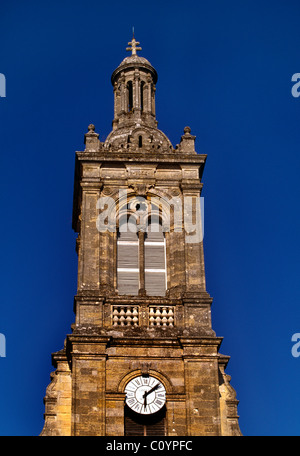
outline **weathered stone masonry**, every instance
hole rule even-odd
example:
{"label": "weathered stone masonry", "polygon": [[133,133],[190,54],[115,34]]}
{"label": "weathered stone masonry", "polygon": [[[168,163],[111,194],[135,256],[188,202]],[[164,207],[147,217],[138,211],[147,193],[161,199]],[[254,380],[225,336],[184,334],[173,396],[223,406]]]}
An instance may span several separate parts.
{"label": "weathered stone masonry", "polygon": [[[215,435],[241,435],[238,420],[236,394],[225,371],[229,358],[219,352],[222,339],[212,330],[211,311],[212,299],[206,290],[202,238],[197,242],[189,242],[185,230],[178,231],[170,207],[170,226],[159,242],[151,244],[146,232],[141,229],[134,241],[118,242],[119,217],[129,198],[141,196],[149,206],[158,198],[167,209],[170,199],[177,198],[184,206],[187,196],[199,201],[203,184],[201,180],[207,155],[195,152],[195,139],[189,127],[185,128],[178,145],[174,148],[164,133],[157,128],[155,109],[156,71],[146,59],[137,55],[137,43],[134,38],[130,43],[131,56],[125,58],[112,74],[114,101],[113,129],[103,143],[92,124],[85,135],[85,150],[76,154],[73,215],[73,228],[78,235],[76,247],[78,255],[78,289],[74,301],[75,321],[61,351],[52,354],[54,370],[45,397],[45,423],[41,435],[75,435],[122,436],[125,431],[126,410],[124,389],[130,380],[140,375],[155,377],[166,389],[163,423],[164,434],[170,436]],[[105,196],[115,200],[116,230],[100,232],[97,226],[99,212],[98,200]],[[127,261],[134,262],[134,254],[124,254],[125,268],[120,267],[118,245],[137,246],[137,266],[126,269]],[[146,254],[152,245],[159,250],[164,248],[165,264],[156,270],[154,261],[161,261],[160,255],[147,258]],[[139,283],[135,294],[124,294],[118,291],[124,276],[124,287]],[[165,291],[156,293],[155,277],[166,279]],[[151,420],[144,427],[144,433],[151,432]],[[126,190],[126,201],[120,198],[120,189]],[[147,270],[147,264],[152,258],[154,267]],[[161,225],[165,223],[158,207]],[[165,286],[161,279],[158,286]]]}

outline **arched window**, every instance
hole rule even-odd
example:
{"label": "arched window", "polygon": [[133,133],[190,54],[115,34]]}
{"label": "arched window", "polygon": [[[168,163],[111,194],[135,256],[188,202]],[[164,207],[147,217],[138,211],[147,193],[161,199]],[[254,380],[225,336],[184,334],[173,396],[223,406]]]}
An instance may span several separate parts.
{"label": "arched window", "polygon": [[139,148],[143,147],[142,146],[142,137],[140,134],[139,139]]}
{"label": "arched window", "polygon": [[132,81],[130,81],[127,83],[128,99],[128,112],[132,111],[133,107],[133,88]]}
{"label": "arched window", "polygon": [[164,296],[167,288],[166,259],[166,247],[165,236],[161,225],[158,220],[149,223],[144,243],[145,261],[145,284],[146,294],[150,296]]}
{"label": "arched window", "polygon": [[142,80],[140,88],[140,103],[141,111],[143,111],[144,107],[144,86],[145,84]]}
{"label": "arched window", "polygon": [[138,234],[136,231],[136,225],[127,222],[127,216],[123,216],[120,220],[117,242],[117,283],[118,293],[122,295],[138,295],[139,287],[139,241]]}
{"label": "arched window", "polygon": [[140,289],[145,289],[147,296],[165,296],[167,285],[166,246],[165,236],[161,225],[158,220],[151,220],[148,226],[146,233],[142,232],[137,232],[137,226],[131,218],[127,222],[127,216],[123,216],[120,219],[117,241],[117,287],[119,295],[138,295]]}

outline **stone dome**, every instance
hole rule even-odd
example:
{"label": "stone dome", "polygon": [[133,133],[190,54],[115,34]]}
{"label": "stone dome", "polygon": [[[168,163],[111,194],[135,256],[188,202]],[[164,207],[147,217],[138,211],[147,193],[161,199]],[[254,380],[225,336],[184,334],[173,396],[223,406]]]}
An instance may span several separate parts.
{"label": "stone dome", "polygon": [[155,69],[147,59],[136,54],[134,54],[124,58],[122,62],[120,64],[114,71],[111,77],[111,81],[113,85],[116,76],[122,71],[132,68],[136,68],[148,70],[152,75],[154,84],[156,84],[157,80],[157,73]]}
{"label": "stone dome", "polygon": [[152,66],[150,62],[145,58],[138,55],[130,55],[123,59],[123,60],[120,65],[120,66],[126,64],[132,64],[136,63],[141,64],[146,64]]}

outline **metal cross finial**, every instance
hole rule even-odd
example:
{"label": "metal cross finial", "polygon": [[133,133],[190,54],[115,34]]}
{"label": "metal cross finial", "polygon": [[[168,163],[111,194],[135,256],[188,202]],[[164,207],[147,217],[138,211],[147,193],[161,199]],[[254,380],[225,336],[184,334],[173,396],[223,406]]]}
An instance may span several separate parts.
{"label": "metal cross finial", "polygon": [[127,44],[131,46],[126,48],[127,51],[132,51],[132,55],[136,55],[138,50],[142,50],[142,48],[141,47],[137,47],[140,43],[135,40],[134,35],[134,27],[133,30],[133,37],[131,42],[127,42],[129,43]]}

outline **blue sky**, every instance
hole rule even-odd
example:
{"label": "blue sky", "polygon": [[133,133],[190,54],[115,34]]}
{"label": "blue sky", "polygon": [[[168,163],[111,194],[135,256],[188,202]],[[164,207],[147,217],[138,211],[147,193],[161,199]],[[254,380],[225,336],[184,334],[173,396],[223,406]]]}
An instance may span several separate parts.
{"label": "blue sky", "polygon": [[51,353],[60,350],[74,320],[73,298],[76,293],[77,260],[75,250],[76,236],[71,227],[75,150],[82,150],[84,136],[90,123],[94,123],[102,141],[110,133],[113,114],[113,96],[110,78],[113,71],[127,54],[125,49],[132,36],[132,26],[143,49],[140,54],[148,59],[158,71],[156,102],[158,125],[169,137],[174,146],[179,142],[185,126],[189,125],[196,136],[196,150],[208,156],[204,173],[205,223],[204,247],[208,293],[213,297],[212,318],[215,334],[224,337],[220,352],[231,356],[227,369],[239,400],[240,427],[244,435],[300,435],[299,407],[300,403],[299,383],[300,359],[292,356],[292,334],[300,332],[299,239],[300,99],[292,96],[292,75],[299,72],[300,6],[296,1],[201,1],[127,2],[75,1],[27,2],[3,0],[1,4],[0,33],[0,72],[6,77],[6,98],[0,98],[1,209],[1,286],[0,331],[6,338],[6,357],[0,357],[0,435],[39,435],[43,425],[43,401],[51,370]]}

